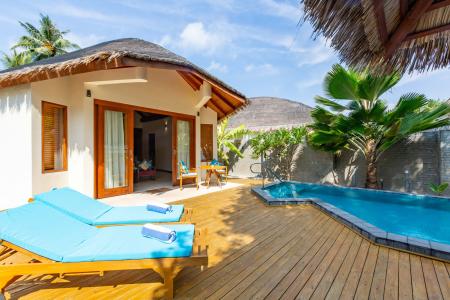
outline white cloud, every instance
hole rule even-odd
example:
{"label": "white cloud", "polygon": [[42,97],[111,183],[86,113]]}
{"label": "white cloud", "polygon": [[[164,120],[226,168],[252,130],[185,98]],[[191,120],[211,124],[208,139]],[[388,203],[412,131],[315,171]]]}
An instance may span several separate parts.
{"label": "white cloud", "polygon": [[165,47],[171,44],[172,43],[172,39],[170,35],[166,34],[167,35],[164,35],[158,43],[160,45],[164,47]]}
{"label": "white cloud", "polygon": [[106,37],[100,35],[92,34],[85,35],[81,35],[71,32],[69,32],[66,36],[67,39],[72,42],[77,44],[82,48],[83,48],[94,45],[106,40]]}
{"label": "white cloud", "polygon": [[190,23],[185,26],[180,35],[180,42],[179,46],[185,50],[196,51],[202,51],[210,53],[225,45],[229,39],[221,32],[214,30],[208,31],[202,22],[193,22],[195,23]]}
{"label": "white cloud", "polygon": [[279,73],[279,70],[271,64],[267,63],[265,64],[256,65],[252,64],[249,64],[245,66],[244,70],[249,73],[253,73],[257,75],[275,75]]}
{"label": "white cloud", "polygon": [[308,88],[319,85],[323,82],[323,79],[321,78],[317,78],[315,79],[303,80],[297,83],[297,86],[300,90]]}
{"label": "white cloud", "polygon": [[267,0],[260,0],[260,3],[266,8],[264,12],[267,14],[276,16],[284,18],[295,22],[299,22],[302,16],[302,10],[300,4],[296,5],[293,5],[286,2],[281,1]]}
{"label": "white cloud", "polygon": [[4,23],[15,24],[15,25],[18,24],[18,21],[12,18],[5,16],[0,16],[0,22]]}
{"label": "white cloud", "polygon": [[412,74],[408,75],[404,75],[396,87],[398,87],[406,85],[415,82],[419,80],[426,80],[426,79],[445,72],[448,72],[448,69],[444,68],[433,71],[418,73],[420,72],[415,72]]}
{"label": "white cloud", "polygon": [[210,65],[208,66],[207,70],[212,72],[216,71],[222,73],[227,73],[228,71],[228,66],[217,62],[216,61],[212,61]]}
{"label": "white cloud", "polygon": [[60,15],[64,15],[66,16],[85,19],[89,19],[99,21],[108,21],[113,20],[111,16],[106,15],[93,10],[88,9],[62,2],[57,2],[46,8]]}
{"label": "white cloud", "polygon": [[329,45],[324,38],[320,38],[315,46],[309,47],[305,47],[291,46],[288,50],[292,52],[298,54],[299,58],[298,66],[301,67],[308,65],[315,65],[320,64],[326,62],[336,56],[335,55],[332,49]]}

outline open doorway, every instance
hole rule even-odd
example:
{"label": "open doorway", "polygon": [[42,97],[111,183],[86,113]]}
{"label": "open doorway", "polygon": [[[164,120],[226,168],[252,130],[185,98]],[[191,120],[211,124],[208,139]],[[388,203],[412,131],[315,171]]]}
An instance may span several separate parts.
{"label": "open doorway", "polygon": [[169,186],[172,184],[172,117],[165,115],[148,112],[138,111],[134,111],[134,145],[133,149],[134,159],[134,170],[133,174],[134,188],[134,192],[142,192]]}

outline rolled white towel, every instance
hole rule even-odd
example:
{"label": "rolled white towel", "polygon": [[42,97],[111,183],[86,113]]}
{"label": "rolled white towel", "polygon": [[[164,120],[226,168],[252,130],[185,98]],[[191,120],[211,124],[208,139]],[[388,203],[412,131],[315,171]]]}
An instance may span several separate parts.
{"label": "rolled white towel", "polygon": [[176,231],[170,229],[166,227],[161,226],[152,224],[145,224],[142,229],[142,234],[144,237],[153,238],[161,241],[167,243],[171,243],[176,240]]}
{"label": "rolled white towel", "polygon": [[160,213],[164,213],[164,214],[171,211],[172,210],[172,206],[167,204],[154,201],[147,203],[147,210],[152,211],[154,211]]}

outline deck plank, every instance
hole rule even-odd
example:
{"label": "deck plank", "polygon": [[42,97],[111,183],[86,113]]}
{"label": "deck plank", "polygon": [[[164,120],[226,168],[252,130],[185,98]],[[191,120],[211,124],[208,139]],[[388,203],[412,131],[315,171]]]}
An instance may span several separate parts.
{"label": "deck plank", "polygon": [[[294,238],[288,237],[285,244],[280,248],[279,242],[276,239],[270,242],[279,247],[274,248],[275,250],[267,246],[267,255],[261,256],[261,259],[250,259],[244,262],[243,266],[244,270],[240,272],[228,280],[227,285],[223,285],[208,296],[215,298],[223,298],[226,294],[227,298],[233,298],[238,296],[257,278],[258,274],[261,274],[267,271],[273,264],[277,264],[278,260],[289,253],[295,251],[295,245],[302,245],[306,242],[306,238],[310,238],[309,230],[316,228],[317,223],[312,223],[311,226],[304,231],[299,231],[294,227],[292,228],[294,233],[295,233]],[[216,285],[209,285],[207,289],[213,290]],[[333,224],[327,223],[330,228]],[[222,275],[221,280],[226,280]],[[197,296],[202,297],[202,293]]]}
{"label": "deck plank", "polygon": [[439,284],[433,264],[431,260],[423,257],[421,259],[424,277],[427,293],[429,299],[434,299],[438,300],[443,299]]}
{"label": "deck plank", "polygon": [[426,290],[425,281],[420,257],[416,255],[410,255],[411,273],[412,282],[413,296],[414,299],[426,299],[428,298]]}
{"label": "deck plank", "polygon": [[363,241],[356,257],[356,258],[341,294],[341,298],[346,299],[353,299],[357,289],[358,285],[364,266],[367,256],[369,250],[370,244],[367,240],[363,240]]}
{"label": "deck plank", "polygon": [[270,266],[270,270],[264,270],[260,269],[256,272],[241,282],[238,287],[235,287],[231,293],[227,294],[227,297],[232,297],[245,287],[245,291],[238,297],[245,299],[256,298],[264,298],[295,265],[299,261],[313,248],[315,243],[319,240],[322,234],[314,230],[304,242],[298,241],[296,246],[291,249],[288,254],[284,255]]}
{"label": "deck plank", "polygon": [[436,272],[437,279],[438,279],[443,298],[446,299],[450,299],[450,281],[449,276],[446,270],[444,263],[441,262],[436,260],[433,260],[433,264]]}
{"label": "deck plank", "polygon": [[369,296],[371,286],[377,261],[378,256],[379,248],[378,246],[372,244],[369,249],[364,266],[358,285],[355,296],[356,299],[367,299]]}
{"label": "deck plank", "polygon": [[[352,246],[347,255],[338,273],[334,279],[333,283],[329,290],[327,294],[324,298],[330,300],[339,298],[352,268],[358,253],[360,249],[361,244],[363,240],[360,236],[355,236],[355,242]],[[320,297],[316,299],[324,299]]]}
{"label": "deck plank", "polygon": [[407,253],[403,252],[399,252],[399,299],[403,299],[408,300],[413,299],[412,282],[411,274],[410,255]]}
{"label": "deck plank", "polygon": [[349,231],[347,231],[344,242],[339,244],[336,243],[319,265],[309,279],[302,289],[300,293],[297,295],[297,299],[303,299],[312,298],[312,296],[317,290],[317,294],[326,294],[340,266],[354,239],[354,235]]}
{"label": "deck plank", "polygon": [[[450,264],[375,245],[315,208],[311,206],[268,207],[250,192],[248,184],[255,181],[239,181],[245,184],[240,187],[184,200],[179,202],[194,209],[192,219],[196,226],[209,228],[209,267],[205,270],[190,268],[183,270],[175,280],[175,297],[182,299],[200,298],[275,299],[283,298],[316,299],[366,299],[370,297],[376,299],[450,299]],[[61,279],[51,275],[23,277],[7,289],[14,299],[81,299],[85,300],[134,299],[161,299],[164,294],[161,278],[151,270],[108,272],[102,277],[92,275],[68,277]],[[13,255],[1,263],[27,260],[25,256]]]}
{"label": "deck plank", "polygon": [[300,292],[303,288],[306,283],[313,274],[320,264],[326,257],[330,250],[331,249],[335,249],[334,245],[339,246],[344,239],[347,233],[348,233],[348,229],[342,227],[335,231],[333,235],[326,242],[316,254],[310,262],[301,273],[300,272],[287,290],[286,290],[281,299],[292,299],[296,297]]}
{"label": "deck plank", "polygon": [[389,300],[394,300],[399,298],[399,252],[389,248],[388,261],[385,284],[384,299]]}
{"label": "deck plank", "polygon": [[389,250],[381,246],[378,252],[378,258],[376,264],[375,270],[373,275],[372,282],[370,290],[369,299],[382,299],[384,296],[384,290],[386,282],[386,278],[388,262],[388,256]]}
{"label": "deck plank", "polygon": [[344,262],[351,253],[355,251],[356,247],[359,245],[360,240],[355,234],[349,234],[348,239],[344,245],[339,251],[335,258],[318,284],[315,290],[311,296],[311,299],[325,299],[333,283],[337,277],[337,275],[341,268]]}
{"label": "deck plank", "polygon": [[[289,271],[283,278],[267,296],[266,299],[277,299],[281,298],[286,291],[291,285],[301,272],[306,268],[309,263],[319,252],[323,248],[325,244],[328,240],[329,236],[323,235],[314,246],[302,259],[298,261],[294,267],[289,270]],[[338,232],[339,229],[343,229],[338,226],[334,226],[332,233]]]}

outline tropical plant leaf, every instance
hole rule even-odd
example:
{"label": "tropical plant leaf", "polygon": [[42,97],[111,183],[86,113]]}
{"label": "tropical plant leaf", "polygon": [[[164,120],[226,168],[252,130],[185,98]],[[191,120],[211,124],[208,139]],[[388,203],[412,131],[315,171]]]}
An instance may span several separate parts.
{"label": "tropical plant leaf", "polygon": [[324,87],[326,94],[330,97],[335,99],[350,100],[354,100],[358,99],[358,79],[357,74],[349,70],[348,71],[338,64],[337,64],[332,67],[332,69],[326,76],[324,80]]}

